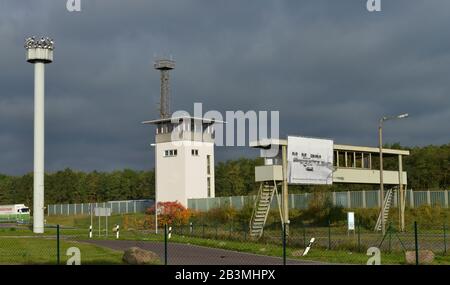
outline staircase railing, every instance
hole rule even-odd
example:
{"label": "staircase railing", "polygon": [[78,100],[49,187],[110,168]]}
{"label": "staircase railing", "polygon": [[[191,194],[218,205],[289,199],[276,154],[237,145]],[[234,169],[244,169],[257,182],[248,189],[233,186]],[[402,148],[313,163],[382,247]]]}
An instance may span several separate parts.
{"label": "staircase railing", "polygon": [[250,233],[251,233],[253,221],[256,216],[256,214],[260,198],[261,198],[262,193],[264,186],[263,188],[263,183],[260,183],[260,187],[257,195],[255,199],[254,205],[251,217],[249,224],[249,229]]}
{"label": "staircase railing", "polygon": [[383,223],[386,223],[387,219],[388,221],[389,210],[392,203],[392,200],[396,187],[395,187],[388,190],[385,196],[385,200],[383,201],[382,210],[381,210],[376,223],[375,228],[374,230],[377,231],[381,230],[382,220],[382,216],[383,218]]}

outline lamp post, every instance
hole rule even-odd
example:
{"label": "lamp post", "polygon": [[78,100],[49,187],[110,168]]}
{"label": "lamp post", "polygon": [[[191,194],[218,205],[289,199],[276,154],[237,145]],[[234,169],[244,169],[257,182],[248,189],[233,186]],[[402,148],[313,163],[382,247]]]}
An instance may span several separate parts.
{"label": "lamp post", "polygon": [[33,206],[33,233],[44,233],[44,109],[45,87],[45,64],[50,64],[53,60],[54,43],[52,39],[46,38],[36,39],[34,36],[26,39],[25,44],[27,62],[34,64],[34,150],[34,169]]}
{"label": "lamp post", "polygon": [[383,172],[383,156],[382,135],[382,130],[384,121],[395,119],[400,119],[405,118],[409,116],[408,113],[407,113],[395,116],[385,116],[380,119],[379,124],[378,130],[379,134],[379,145],[380,167],[380,189],[381,211],[381,223],[382,233],[384,236],[385,232],[384,213],[384,193]]}

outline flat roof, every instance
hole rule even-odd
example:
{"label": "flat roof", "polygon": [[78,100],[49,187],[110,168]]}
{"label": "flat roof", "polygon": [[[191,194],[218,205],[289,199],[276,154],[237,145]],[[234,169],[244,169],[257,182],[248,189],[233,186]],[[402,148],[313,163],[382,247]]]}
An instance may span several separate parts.
{"label": "flat roof", "polygon": [[143,121],[142,124],[159,124],[164,123],[171,122],[175,123],[181,121],[179,120],[184,120],[188,119],[197,121],[201,121],[207,123],[221,123],[225,124],[227,122],[213,119],[209,119],[197,117],[187,116],[181,116],[179,117],[174,117],[162,119],[151,120],[147,121]]}
{"label": "flat roof", "polygon": [[[338,144],[334,144],[333,147],[334,150],[345,151],[363,152],[370,153],[379,153],[379,148],[377,147],[360,146],[346,145]],[[254,148],[258,148],[267,149],[271,147],[271,145],[287,145],[287,140],[283,139],[263,139],[256,141],[250,142],[249,146]],[[410,155],[410,151],[406,150],[383,148],[383,154],[404,155]]]}
{"label": "flat roof", "polygon": [[[379,153],[379,148],[377,147],[358,146],[346,145],[334,144],[334,150],[350,151],[361,152],[375,153]],[[410,151],[406,150],[383,148],[383,154],[391,154],[400,155],[398,154],[405,155],[410,155]]]}

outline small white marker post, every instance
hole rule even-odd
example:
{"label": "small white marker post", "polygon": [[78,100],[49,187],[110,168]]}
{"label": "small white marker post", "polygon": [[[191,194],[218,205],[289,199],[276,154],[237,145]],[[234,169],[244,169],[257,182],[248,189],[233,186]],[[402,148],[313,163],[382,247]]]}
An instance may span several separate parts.
{"label": "small white marker post", "polygon": [[302,256],[306,256],[308,253],[311,247],[315,240],[315,238],[311,238],[310,242],[304,252]]}
{"label": "small white marker post", "polygon": [[92,225],[90,225],[89,230],[89,238],[92,238]]}
{"label": "small white marker post", "polygon": [[117,223],[116,228],[116,239],[119,239],[119,226]]}
{"label": "small white marker post", "polygon": [[169,227],[168,232],[168,239],[172,238],[171,237],[172,231],[172,227]]}

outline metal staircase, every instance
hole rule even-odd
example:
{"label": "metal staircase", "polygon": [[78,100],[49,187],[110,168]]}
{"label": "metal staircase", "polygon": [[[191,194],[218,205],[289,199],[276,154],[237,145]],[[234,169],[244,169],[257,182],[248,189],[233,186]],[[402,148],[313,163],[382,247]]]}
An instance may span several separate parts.
{"label": "metal staircase", "polygon": [[[389,189],[386,193],[385,198],[383,203],[384,221],[385,226],[387,223],[389,212],[390,208],[392,204],[395,191],[398,188],[396,187]],[[382,216],[381,211],[380,212],[377,222],[375,226],[375,231],[381,231],[382,228],[381,217]]]}
{"label": "metal staircase", "polygon": [[270,209],[270,205],[272,201],[273,197],[277,192],[276,182],[274,181],[272,182],[266,182],[260,184],[260,188],[258,194],[256,198],[255,205],[250,222],[250,236],[256,238],[260,238],[262,235],[265,223]]}

